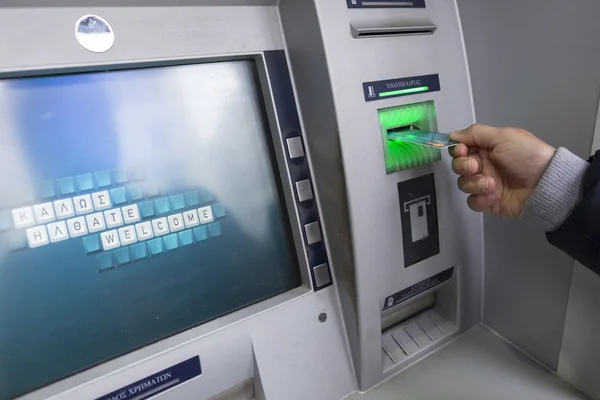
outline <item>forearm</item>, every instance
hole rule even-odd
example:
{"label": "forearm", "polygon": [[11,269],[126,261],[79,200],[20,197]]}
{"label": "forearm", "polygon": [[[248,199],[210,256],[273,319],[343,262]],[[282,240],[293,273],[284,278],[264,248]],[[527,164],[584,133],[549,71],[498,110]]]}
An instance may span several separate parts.
{"label": "forearm", "polygon": [[583,160],[562,147],[557,152],[527,204],[522,215],[523,220],[546,231],[549,242],[573,257],[582,264],[600,274],[600,225],[596,222],[600,220],[600,187],[598,183],[600,175],[600,161],[596,159],[590,163]]}

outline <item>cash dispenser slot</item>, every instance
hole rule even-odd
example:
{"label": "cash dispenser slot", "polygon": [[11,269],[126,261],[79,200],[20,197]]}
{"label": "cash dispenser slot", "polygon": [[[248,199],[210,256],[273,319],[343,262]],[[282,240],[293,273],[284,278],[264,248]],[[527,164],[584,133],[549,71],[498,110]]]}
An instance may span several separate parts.
{"label": "cash dispenser slot", "polygon": [[[455,276],[455,269],[451,268],[414,285],[386,298],[381,316],[381,353],[383,364],[383,371],[387,372],[393,368],[401,368],[406,365],[417,356],[440,345],[458,331],[457,298],[457,280]],[[410,292],[419,293],[402,301],[402,296]],[[421,292],[422,285],[432,285]]]}
{"label": "cash dispenser slot", "polygon": [[427,146],[404,142],[390,135],[417,130],[436,131],[437,125],[435,107],[433,101],[417,103],[378,110],[382,138],[384,149],[384,157],[386,173],[390,174],[441,160],[441,150]]}
{"label": "cash dispenser slot", "polygon": [[435,293],[426,293],[421,296],[409,302],[405,305],[389,309],[382,312],[382,331],[385,331],[425,311],[432,308],[435,305],[436,299]]}
{"label": "cash dispenser slot", "polygon": [[353,38],[357,39],[362,38],[385,37],[411,36],[420,35],[433,35],[437,29],[437,25],[429,24],[406,25],[371,27],[357,27],[351,23],[350,25]]}

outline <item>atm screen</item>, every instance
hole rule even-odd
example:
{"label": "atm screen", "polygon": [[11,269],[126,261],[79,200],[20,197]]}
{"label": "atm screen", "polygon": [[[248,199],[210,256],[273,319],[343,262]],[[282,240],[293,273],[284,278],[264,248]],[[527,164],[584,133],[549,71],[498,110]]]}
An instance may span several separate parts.
{"label": "atm screen", "polygon": [[0,399],[11,398],[210,320],[299,286],[300,277],[281,189],[277,176],[254,63],[250,61],[229,62],[5,80],[0,82]]}

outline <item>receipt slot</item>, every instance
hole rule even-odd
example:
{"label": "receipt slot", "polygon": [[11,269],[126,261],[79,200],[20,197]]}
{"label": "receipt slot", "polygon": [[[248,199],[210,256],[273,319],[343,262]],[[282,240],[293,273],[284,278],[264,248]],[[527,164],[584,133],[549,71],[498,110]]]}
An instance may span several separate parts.
{"label": "receipt slot", "polygon": [[434,174],[430,174],[398,183],[398,188],[402,227],[404,258],[405,267],[408,267],[433,256],[439,253],[439,239]]}

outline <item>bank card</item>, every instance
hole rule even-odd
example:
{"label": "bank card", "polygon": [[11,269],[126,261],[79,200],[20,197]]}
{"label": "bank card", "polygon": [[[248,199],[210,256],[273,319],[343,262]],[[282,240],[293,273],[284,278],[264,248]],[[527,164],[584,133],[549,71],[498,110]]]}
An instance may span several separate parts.
{"label": "bank card", "polygon": [[388,138],[390,139],[438,148],[445,148],[457,145],[460,143],[449,139],[449,135],[445,133],[414,130],[406,130],[408,131],[394,132],[388,132]]}

